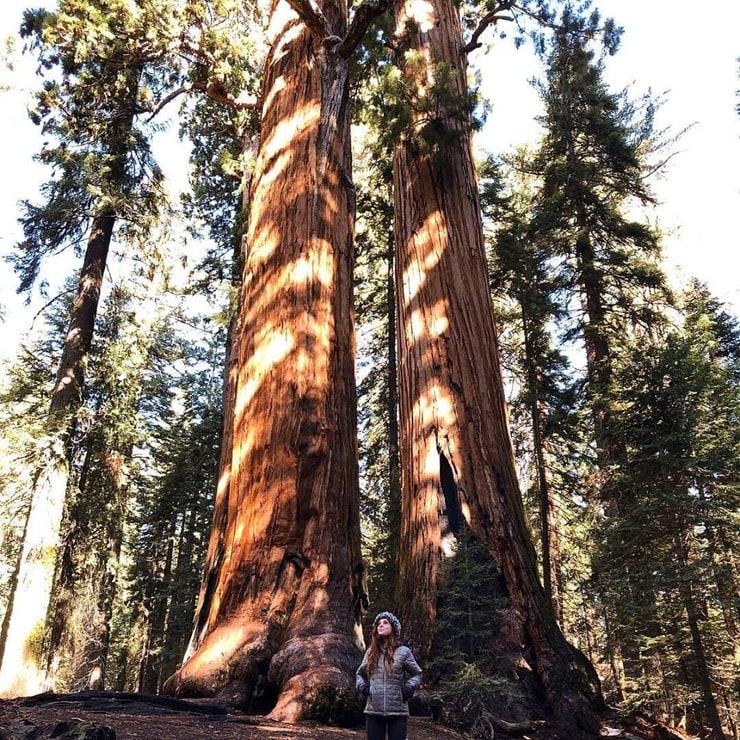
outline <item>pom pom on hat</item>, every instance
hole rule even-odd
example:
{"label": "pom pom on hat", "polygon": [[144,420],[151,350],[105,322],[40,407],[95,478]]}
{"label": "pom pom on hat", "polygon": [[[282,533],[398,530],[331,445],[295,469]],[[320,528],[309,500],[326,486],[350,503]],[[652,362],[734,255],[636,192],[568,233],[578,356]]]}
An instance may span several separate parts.
{"label": "pom pom on hat", "polygon": [[391,624],[392,630],[397,638],[400,638],[401,628],[401,624],[398,618],[390,612],[386,611],[382,611],[376,616],[373,622],[373,630],[381,619],[386,619]]}

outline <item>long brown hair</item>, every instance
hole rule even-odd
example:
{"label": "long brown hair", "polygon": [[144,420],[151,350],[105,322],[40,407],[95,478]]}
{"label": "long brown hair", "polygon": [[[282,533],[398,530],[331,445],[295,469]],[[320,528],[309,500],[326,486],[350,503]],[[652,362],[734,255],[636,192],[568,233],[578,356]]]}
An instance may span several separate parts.
{"label": "long brown hair", "polygon": [[394,654],[400,643],[394,631],[392,631],[385,640],[378,635],[377,630],[377,624],[372,629],[371,640],[367,662],[367,673],[368,677],[376,670],[380,656],[381,648],[385,647],[385,657],[386,667],[388,670],[392,669],[394,660]]}

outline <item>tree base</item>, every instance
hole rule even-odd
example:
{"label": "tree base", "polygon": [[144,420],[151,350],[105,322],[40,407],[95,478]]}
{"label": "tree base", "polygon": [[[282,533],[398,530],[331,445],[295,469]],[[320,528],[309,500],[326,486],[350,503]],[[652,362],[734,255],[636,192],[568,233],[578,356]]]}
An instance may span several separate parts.
{"label": "tree base", "polygon": [[354,676],[361,659],[361,647],[348,635],[326,633],[312,636],[297,636],[286,641],[279,650],[270,655],[263,643],[253,642],[251,646],[242,648],[227,661],[223,659],[215,666],[199,651],[175,674],[164,683],[163,692],[180,697],[201,697],[214,698],[221,704],[250,713],[267,714],[271,720],[288,723],[315,720],[325,724],[344,726],[356,725],[361,719],[361,712],[354,693]]}

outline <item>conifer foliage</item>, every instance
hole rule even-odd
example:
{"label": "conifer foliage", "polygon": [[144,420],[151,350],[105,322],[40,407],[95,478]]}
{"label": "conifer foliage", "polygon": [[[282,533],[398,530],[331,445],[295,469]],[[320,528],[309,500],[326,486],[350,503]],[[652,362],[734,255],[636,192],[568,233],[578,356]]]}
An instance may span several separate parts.
{"label": "conifer foliage", "polygon": [[53,168],[54,177],[41,189],[47,200],[40,205],[25,203],[22,221],[26,238],[15,257],[22,289],[28,289],[36,279],[43,256],[85,243],[84,258],[49,405],[48,461],[44,469],[37,469],[13,603],[6,615],[7,627],[3,634],[0,680],[2,690],[40,688],[43,671],[37,657],[24,657],[24,645],[33,631],[44,633],[64,507],[73,512],[67,493],[73,438],[83,400],[84,379],[107,260],[116,224],[125,221],[133,232],[144,232],[159,214],[161,173],[152,163],[147,140],[135,125],[144,98],[162,80],[150,71],[152,60],[163,56],[160,35],[147,35],[149,26],[169,22],[150,5],[133,9],[123,2],[116,8],[69,0],[55,12],[27,11],[21,31],[35,50],[48,77],[37,99],[34,117],[50,140],[38,157]]}
{"label": "conifer foliage", "polygon": [[[549,2],[378,2],[349,7],[341,0],[284,0],[266,8],[227,0],[62,0],[55,11],[27,11],[21,32],[38,58],[44,81],[32,115],[48,139],[38,158],[53,171],[37,202],[22,204],[24,239],[13,256],[23,290],[41,281],[49,258],[67,249],[84,260],[63,298],[47,306],[48,334],[4,370],[0,420],[9,429],[0,446],[0,504],[10,525],[0,530],[0,594],[8,603],[0,636],[0,692],[99,687],[210,697],[281,720],[358,718],[352,687],[367,606],[396,611],[425,670],[426,693],[445,704],[442,716],[478,734],[548,718],[562,738],[597,734],[603,700],[648,710],[716,739],[738,723],[737,640],[740,629],[737,519],[740,491],[740,329],[702,285],[692,283],[674,307],[660,266],[660,237],[638,213],[653,206],[647,174],[657,141],[653,101],[610,92],[602,79],[608,53],[615,52],[619,31],[584,4],[557,14]],[[467,81],[468,55],[482,48],[487,30],[511,19],[533,36],[547,68],[541,85],[543,137],[535,148],[476,167],[471,143],[477,100]],[[190,189],[175,219],[150,147],[160,109],[179,98],[181,130],[193,144]],[[350,137],[352,94],[360,109],[354,149]],[[183,290],[174,275],[197,262]],[[506,400],[504,378],[512,378],[516,394]],[[370,22],[383,18],[358,50]]]}
{"label": "conifer foliage", "polygon": [[[676,707],[696,706],[689,713],[691,726],[708,725],[714,738],[734,722],[734,693],[726,676],[727,654],[714,646],[736,633],[735,620],[726,609],[737,582],[726,570],[733,545],[725,535],[727,514],[738,511],[719,491],[736,491],[737,467],[735,433],[714,435],[732,426],[736,371],[734,324],[718,303],[697,285],[674,307],[661,269],[658,234],[633,214],[652,203],[647,184],[655,153],[667,142],[653,130],[654,102],[647,97],[635,105],[626,94],[615,95],[605,87],[598,39],[580,19],[565,12],[546,49],[546,79],[539,87],[544,105],[543,138],[532,154],[524,151],[503,160],[503,167],[490,168],[482,202],[492,225],[492,286],[506,293],[496,299],[520,395],[513,399],[514,434],[524,474],[537,481],[541,494],[536,502],[542,572],[567,635],[587,650],[600,671],[608,700],[642,705],[677,722],[683,719]],[[570,565],[556,576],[549,517],[554,519]],[[721,448],[723,459],[704,457]]]}
{"label": "conifer foliage", "polygon": [[[640,665],[628,667],[627,675],[637,677],[631,691],[648,700],[656,711],[672,714],[676,707],[697,702],[703,707],[696,718],[712,727],[713,737],[722,737],[722,725],[731,721],[732,651],[720,635],[736,633],[736,611],[730,605],[737,594],[737,578],[728,565],[737,545],[732,520],[738,506],[738,453],[740,442],[736,420],[740,404],[738,382],[738,327],[701,285],[695,284],[682,296],[683,325],[668,331],[658,342],[631,346],[618,369],[619,378],[614,388],[615,426],[624,453],[609,472],[623,504],[615,521],[606,521],[597,562],[600,582],[623,639],[638,637]],[[640,592],[626,590],[625,570],[643,587]]]}

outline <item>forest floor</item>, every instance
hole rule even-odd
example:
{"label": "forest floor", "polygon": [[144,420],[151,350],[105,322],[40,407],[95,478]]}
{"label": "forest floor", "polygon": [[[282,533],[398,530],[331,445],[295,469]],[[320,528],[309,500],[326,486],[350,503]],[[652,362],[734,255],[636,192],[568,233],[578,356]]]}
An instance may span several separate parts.
{"label": "forest floor", "polygon": [[[361,740],[366,736],[363,727],[339,728],[309,722],[293,725],[272,722],[265,718],[229,712],[223,706],[205,701],[184,701],[165,697],[107,692],[84,692],[80,694],[64,695],[44,694],[40,696],[0,701],[0,740],[41,740],[46,737],[64,740]],[[629,728],[610,722],[603,725],[601,738],[613,737],[634,740],[677,740],[690,737],[648,723],[640,727],[631,721]],[[473,736],[442,726],[430,717],[410,717],[408,740],[468,740]],[[521,739],[544,740],[553,736],[545,732],[518,734]],[[496,732],[496,739],[511,736]]]}

